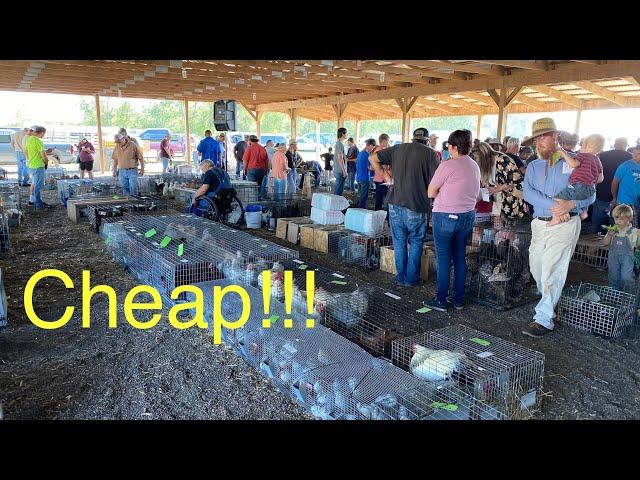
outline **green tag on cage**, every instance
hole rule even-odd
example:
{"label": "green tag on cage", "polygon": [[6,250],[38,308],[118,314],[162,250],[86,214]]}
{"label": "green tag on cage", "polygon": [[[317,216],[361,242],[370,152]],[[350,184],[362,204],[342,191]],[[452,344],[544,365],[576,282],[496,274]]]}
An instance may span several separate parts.
{"label": "green tag on cage", "polygon": [[270,316],[268,320],[269,320],[271,324],[272,324],[278,321],[281,318],[277,315],[273,315],[271,316]]}
{"label": "green tag on cage", "polygon": [[485,347],[490,345],[490,342],[479,338],[471,338],[470,341],[471,341]]}
{"label": "green tag on cage", "polygon": [[161,242],[160,243],[160,248],[165,248],[171,241],[171,237],[165,235]]}
{"label": "green tag on cage", "polygon": [[117,195],[115,195],[114,194],[113,199],[118,200],[116,199],[120,199],[121,198]]}
{"label": "green tag on cage", "polygon": [[108,246],[111,243],[112,239],[109,235],[105,240],[105,242]]}
{"label": "green tag on cage", "polygon": [[261,247],[264,248],[268,248],[268,245],[266,244],[261,244]]}
{"label": "green tag on cage", "polygon": [[442,402],[433,402],[431,405],[432,408],[438,409],[442,409],[448,411],[454,412],[458,410],[458,406],[455,404],[448,403]]}
{"label": "green tag on cage", "polygon": [[427,307],[423,307],[421,308],[416,310],[417,313],[423,313],[421,314],[427,313],[431,311],[431,309]]}
{"label": "green tag on cage", "polygon": [[308,267],[307,265],[303,264],[301,265],[300,266],[299,264],[298,269],[302,270],[306,270]]}
{"label": "green tag on cage", "polygon": [[347,282],[334,280],[330,282],[333,284],[340,285],[347,285]]}
{"label": "green tag on cage", "polygon": [[178,247],[178,251],[177,255],[180,256],[182,256],[184,253],[184,245],[182,242]]}
{"label": "green tag on cage", "polygon": [[152,228],[145,233],[145,237],[148,238],[152,237],[157,233],[155,229],[156,228]]}

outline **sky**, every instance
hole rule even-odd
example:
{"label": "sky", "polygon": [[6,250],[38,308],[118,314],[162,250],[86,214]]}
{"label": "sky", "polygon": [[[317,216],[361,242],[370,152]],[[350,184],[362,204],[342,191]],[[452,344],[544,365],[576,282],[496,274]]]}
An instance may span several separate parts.
{"label": "sky", "polygon": [[[81,100],[93,101],[93,97],[86,97],[71,95],[21,92],[0,92],[0,126],[4,126],[14,122],[19,111],[23,122],[23,126],[35,124],[53,125],[58,123],[73,124],[81,124],[83,116],[79,106]],[[602,133],[607,139],[623,136],[627,137],[632,144],[640,135],[640,109],[610,109],[606,110],[583,111],[581,118],[580,135],[587,135],[593,133]],[[552,115],[558,124],[558,128],[574,131],[576,112],[557,112]],[[121,101],[128,100],[134,109],[139,109],[153,101],[144,99],[122,99]],[[111,98],[109,103],[116,104],[121,99]],[[533,121],[532,115],[527,114],[528,121]]]}

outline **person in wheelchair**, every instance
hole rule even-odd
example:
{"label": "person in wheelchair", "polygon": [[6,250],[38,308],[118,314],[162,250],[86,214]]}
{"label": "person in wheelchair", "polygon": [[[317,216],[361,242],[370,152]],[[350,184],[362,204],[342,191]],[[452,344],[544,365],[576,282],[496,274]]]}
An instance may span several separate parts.
{"label": "person in wheelchair", "polygon": [[206,159],[199,164],[202,175],[201,179],[202,184],[192,197],[192,208],[198,215],[198,210],[205,211],[209,210],[209,202],[199,197],[206,196],[210,198],[215,202],[221,200],[215,196],[219,193],[218,197],[226,193],[224,190],[232,190],[230,178],[226,171],[218,167],[214,167],[213,161]]}

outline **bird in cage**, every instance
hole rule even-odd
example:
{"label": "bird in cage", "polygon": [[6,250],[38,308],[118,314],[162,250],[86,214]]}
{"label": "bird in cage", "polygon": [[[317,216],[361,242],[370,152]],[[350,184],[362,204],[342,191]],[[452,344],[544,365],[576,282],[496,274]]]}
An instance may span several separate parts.
{"label": "bird in cage", "polygon": [[416,343],[412,348],[413,353],[408,370],[414,375],[428,381],[435,381],[448,380],[455,372],[459,373],[463,372],[466,368],[468,360],[463,352],[444,350],[436,350],[427,348]]}

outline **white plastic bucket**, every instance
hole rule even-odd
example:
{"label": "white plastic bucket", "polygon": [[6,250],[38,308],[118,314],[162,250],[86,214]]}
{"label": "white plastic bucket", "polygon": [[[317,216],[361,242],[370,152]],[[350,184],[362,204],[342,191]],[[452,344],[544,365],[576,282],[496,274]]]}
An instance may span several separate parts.
{"label": "white plastic bucket", "polygon": [[245,217],[247,228],[256,229],[261,228],[262,224],[262,207],[258,205],[248,205],[245,211]]}

